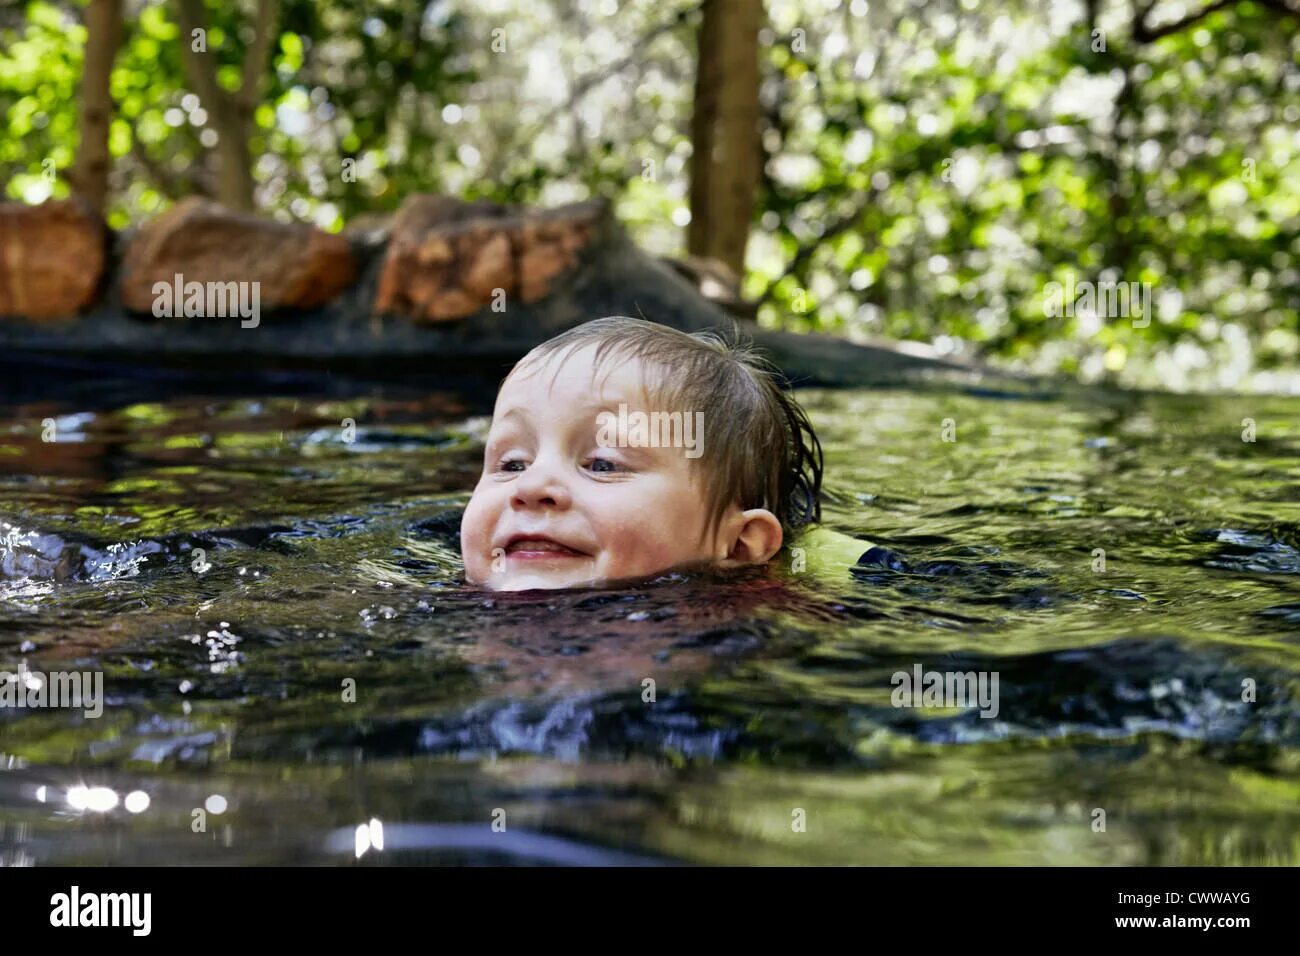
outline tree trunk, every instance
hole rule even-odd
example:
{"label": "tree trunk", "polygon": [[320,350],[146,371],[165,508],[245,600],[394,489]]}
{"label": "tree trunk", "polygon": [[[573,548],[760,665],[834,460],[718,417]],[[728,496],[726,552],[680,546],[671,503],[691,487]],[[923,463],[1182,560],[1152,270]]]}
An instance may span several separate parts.
{"label": "tree trunk", "polygon": [[217,200],[228,208],[249,211],[254,209],[254,181],[252,175],[248,125],[244,124],[235,110],[224,110],[212,117],[219,123],[216,153],[218,161],[217,180]]}
{"label": "tree trunk", "polygon": [[254,127],[253,116],[258,102],[259,86],[273,48],[279,11],[279,0],[257,0],[253,40],[244,52],[240,87],[237,93],[230,93],[217,84],[215,54],[211,51],[194,51],[191,38],[195,29],[207,30],[207,17],[203,0],[179,0],[178,6],[182,35],[180,39],[187,71],[194,91],[207,111],[218,140],[215,150],[219,166],[217,173],[217,200],[229,208],[250,211],[254,209],[254,187],[250,143]]}
{"label": "tree trunk", "polygon": [[110,160],[108,144],[109,129],[113,113],[113,105],[110,92],[110,77],[121,35],[122,17],[122,0],[91,0],[86,12],[87,41],[85,50],[81,92],[80,140],[74,168],[69,177],[73,190],[102,215],[106,206]]}
{"label": "tree trunk", "polygon": [[699,37],[692,128],[693,151],[691,162],[689,254],[718,258],[743,277],[745,253],[753,212],[761,162],[758,34],[763,18],[762,0],[705,0]]}

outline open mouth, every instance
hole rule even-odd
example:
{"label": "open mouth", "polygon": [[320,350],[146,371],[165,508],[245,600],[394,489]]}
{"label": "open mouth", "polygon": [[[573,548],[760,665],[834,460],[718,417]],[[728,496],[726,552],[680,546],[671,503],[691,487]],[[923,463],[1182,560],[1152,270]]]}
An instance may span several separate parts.
{"label": "open mouth", "polygon": [[504,550],[507,555],[513,558],[528,560],[536,560],[589,557],[586,553],[569,547],[551,539],[542,537],[515,537],[508,542]]}

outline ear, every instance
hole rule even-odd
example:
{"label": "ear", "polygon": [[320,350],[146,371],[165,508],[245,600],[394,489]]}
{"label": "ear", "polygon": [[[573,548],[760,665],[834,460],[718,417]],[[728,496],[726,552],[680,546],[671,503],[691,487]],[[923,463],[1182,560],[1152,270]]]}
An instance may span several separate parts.
{"label": "ear", "polygon": [[744,565],[766,563],[778,552],[783,542],[783,532],[780,521],[767,509],[750,509],[739,514],[728,527],[728,555],[718,563],[723,567],[738,567]]}

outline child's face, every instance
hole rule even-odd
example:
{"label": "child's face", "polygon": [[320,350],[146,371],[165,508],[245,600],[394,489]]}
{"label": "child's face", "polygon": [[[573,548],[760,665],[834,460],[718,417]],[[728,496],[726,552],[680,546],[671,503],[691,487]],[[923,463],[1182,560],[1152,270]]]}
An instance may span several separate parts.
{"label": "child's face", "polygon": [[704,536],[708,516],[697,468],[682,447],[605,447],[598,443],[601,411],[617,415],[621,403],[630,411],[651,411],[640,362],[628,361],[595,379],[593,345],[573,352],[551,382],[557,358],[516,367],[499,392],[485,452],[485,468],[462,519],[462,546],[467,582],[501,590],[572,587],[646,576],[677,566],[726,558],[725,520],[715,534]]}

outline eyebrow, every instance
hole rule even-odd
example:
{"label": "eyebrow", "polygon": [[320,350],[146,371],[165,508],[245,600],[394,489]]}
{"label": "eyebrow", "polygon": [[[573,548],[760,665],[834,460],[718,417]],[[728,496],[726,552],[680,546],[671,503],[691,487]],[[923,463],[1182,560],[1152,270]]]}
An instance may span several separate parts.
{"label": "eyebrow", "polygon": [[[629,446],[612,446],[615,450],[626,457],[636,460],[645,460],[662,457],[664,453],[675,450],[661,446]],[[525,406],[514,406],[492,420],[494,429],[498,424],[504,424],[514,419],[520,419],[525,428],[532,430],[530,410]],[[579,407],[592,413],[591,423],[598,428],[597,416],[601,413],[617,415],[616,406],[612,406],[607,402],[589,401]]]}

